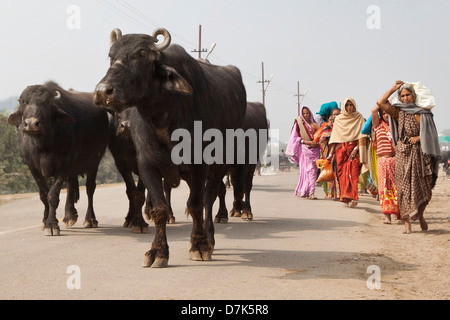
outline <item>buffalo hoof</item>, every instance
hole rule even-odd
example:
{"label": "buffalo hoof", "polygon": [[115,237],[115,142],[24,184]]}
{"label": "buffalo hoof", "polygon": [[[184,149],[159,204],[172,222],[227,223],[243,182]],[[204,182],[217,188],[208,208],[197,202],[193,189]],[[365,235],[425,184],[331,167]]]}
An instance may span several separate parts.
{"label": "buffalo hoof", "polygon": [[214,220],[214,223],[225,224],[229,223],[228,222],[228,218],[226,217],[220,217],[216,216]]}
{"label": "buffalo hoof", "polygon": [[241,213],[239,210],[234,210],[234,209],[230,211],[229,216],[232,217],[241,217],[242,214]]}
{"label": "buffalo hoof", "polygon": [[154,257],[156,256],[150,251],[145,254],[144,261],[142,265],[142,267],[147,268],[151,267],[152,268],[164,268],[168,267],[168,258],[162,257]]}
{"label": "buffalo hoof", "polygon": [[60,236],[60,230],[59,226],[55,226],[57,227],[45,227],[44,230],[44,235],[47,236]]}
{"label": "buffalo hoof", "polygon": [[98,221],[94,219],[92,220],[86,220],[83,225],[84,228],[98,228]]}
{"label": "buffalo hoof", "polygon": [[131,228],[132,226],[132,225],[131,221],[125,220],[124,225],[123,223],[123,228]]}
{"label": "buffalo hoof", "polygon": [[131,228],[131,232],[137,234],[148,234],[149,232],[149,230],[148,225],[133,225]]}
{"label": "buffalo hoof", "polygon": [[245,220],[252,221],[253,219],[253,214],[250,212],[244,212],[241,216],[241,218]]}
{"label": "buffalo hoof", "polygon": [[151,221],[152,219],[151,214],[146,212],[145,211],[145,216],[146,220]]}
{"label": "buffalo hoof", "polygon": [[190,260],[195,261],[211,261],[212,259],[212,252],[210,251],[201,252],[199,251],[191,251],[189,252],[190,258]]}
{"label": "buffalo hoof", "polygon": [[64,218],[63,221],[66,226],[67,227],[69,228],[75,225],[77,221],[78,217],[79,216],[73,216],[69,218]]}
{"label": "buffalo hoof", "polygon": [[175,217],[174,216],[170,216],[168,220],[168,224],[175,224]]}

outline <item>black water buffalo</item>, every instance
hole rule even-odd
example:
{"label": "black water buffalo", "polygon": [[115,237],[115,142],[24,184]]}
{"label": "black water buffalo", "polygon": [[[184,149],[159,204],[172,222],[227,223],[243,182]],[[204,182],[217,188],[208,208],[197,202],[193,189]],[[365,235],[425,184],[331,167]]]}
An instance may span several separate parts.
{"label": "black water buffalo", "polygon": [[[257,102],[248,102],[245,116],[243,129],[247,131],[252,130],[256,131],[257,142],[251,146],[250,141],[246,141],[245,149],[246,151],[246,161],[243,170],[234,165],[229,167],[229,174],[232,185],[239,184],[238,178],[238,174],[242,175],[244,180],[244,187],[243,191],[245,195],[245,201],[242,201],[242,194],[237,194],[241,189],[234,190],[234,196],[233,207],[230,213],[230,217],[241,217],[242,219],[253,220],[253,215],[250,203],[250,195],[253,184],[253,179],[257,165],[260,161],[267,145],[268,133],[268,125],[265,106],[261,103]],[[226,187],[224,182],[222,181],[219,187],[219,209],[214,221],[220,223],[226,223],[228,220],[225,202]],[[255,152],[257,157],[256,161],[250,161],[249,156],[251,152]]]}
{"label": "black water buffalo", "polygon": [[115,114],[110,117],[110,141],[108,146],[114,160],[116,166],[126,185],[126,193],[129,200],[129,209],[123,226],[131,228],[133,233],[148,233],[148,225],[144,220],[142,216],[142,208],[145,202],[145,187],[140,177],[136,185],[133,174],[138,175],[138,170],[136,158],[136,151],[129,133],[128,125],[126,120],[120,118],[120,114]]}
{"label": "black water buffalo", "polygon": [[[208,165],[202,157],[206,143],[196,143],[196,133],[202,137],[206,130],[216,128],[225,136],[226,129],[236,129],[242,125],[246,110],[246,93],[240,72],[236,67],[230,66],[222,67],[196,61],[179,45],[170,45],[171,38],[166,29],[158,29],[152,36],[140,34],[121,35],[120,30],[116,29],[111,33],[110,68],[95,89],[95,104],[105,105],[119,112],[131,106],[136,106],[137,111],[131,119],[131,131],[136,147],[139,173],[149,193],[153,206],[155,228],[155,237],[151,248],[145,255],[144,266],[164,267],[168,265],[169,251],[166,234],[166,224],[170,209],[163,193],[162,180],[171,187],[178,187],[181,178],[186,181],[190,189],[186,212],[193,218],[193,226],[191,238],[190,258],[194,260],[210,260],[213,251],[214,235],[212,219],[203,219],[203,207],[205,203],[206,217],[211,216],[212,203],[217,196],[218,186],[226,171],[225,165]],[[183,150],[175,157],[189,160],[179,162],[172,159],[172,152],[178,141],[172,141],[172,135],[176,129],[183,129],[193,137],[189,142],[190,150]],[[196,120],[201,123],[201,132],[194,132]],[[157,44],[159,35],[165,36],[162,44]],[[226,149],[224,144],[222,151],[225,159]]]}
{"label": "black water buffalo", "polygon": [[[66,91],[54,82],[49,82],[42,85],[35,85],[27,87],[22,93],[19,99],[20,104],[18,110],[9,116],[8,122],[18,127],[21,157],[28,166],[39,188],[40,198],[45,207],[43,221],[45,235],[59,235],[60,231],[56,217],[56,211],[59,204],[60,191],[64,183],[67,182],[68,192],[64,221],[67,226],[72,226],[76,222],[78,216],[73,204],[79,199],[78,184],[78,175],[87,175],[86,189],[88,197],[88,207],[84,227],[97,227],[98,223],[95,216],[93,205],[93,196],[96,186],[96,177],[99,163],[104,153],[108,143],[108,119],[107,112],[92,105],[93,93],[82,93],[74,91]],[[48,184],[48,178],[53,178],[52,185]]]}

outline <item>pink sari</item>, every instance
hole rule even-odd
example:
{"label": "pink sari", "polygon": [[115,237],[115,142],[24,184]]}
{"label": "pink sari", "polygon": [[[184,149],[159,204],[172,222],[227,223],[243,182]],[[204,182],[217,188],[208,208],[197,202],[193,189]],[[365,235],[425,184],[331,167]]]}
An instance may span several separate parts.
{"label": "pink sari", "polygon": [[[314,194],[317,177],[317,171],[316,160],[319,159],[320,153],[320,148],[308,148],[306,144],[302,144],[301,140],[313,141],[314,131],[310,126],[301,115],[295,122],[291,131],[291,134],[288,145],[286,149],[286,154],[290,156],[299,166],[299,181],[294,194],[299,197],[308,197]],[[307,136],[301,136],[299,132],[305,132],[306,130]],[[299,126],[299,122],[302,123],[304,130],[301,130]],[[315,122],[311,115],[310,121]]]}

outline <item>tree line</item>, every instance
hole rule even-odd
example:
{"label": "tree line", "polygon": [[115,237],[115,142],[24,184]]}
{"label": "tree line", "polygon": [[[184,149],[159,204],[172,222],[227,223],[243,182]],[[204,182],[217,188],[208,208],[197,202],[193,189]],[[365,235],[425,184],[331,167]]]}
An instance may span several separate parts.
{"label": "tree line", "polygon": [[[8,115],[5,113],[0,113],[0,194],[11,194],[31,192],[38,192],[38,188],[27,166],[23,162],[20,156],[20,150],[18,136],[16,127],[8,124]],[[112,155],[107,151],[100,164],[97,176],[97,184],[104,184],[122,182],[123,180],[115,165]],[[85,185],[86,179],[84,176],[79,179],[81,185]]]}

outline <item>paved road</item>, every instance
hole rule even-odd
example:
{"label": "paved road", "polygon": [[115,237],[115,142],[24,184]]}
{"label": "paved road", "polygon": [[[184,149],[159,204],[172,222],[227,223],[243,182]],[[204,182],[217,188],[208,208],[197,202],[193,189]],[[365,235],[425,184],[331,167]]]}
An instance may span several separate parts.
{"label": "paved road", "polygon": [[[387,293],[368,289],[366,282],[369,276],[366,269],[374,262],[367,258],[378,249],[379,243],[368,230],[368,224],[378,219],[376,202],[371,197],[363,197],[357,209],[344,208],[341,203],[330,200],[304,200],[292,196],[298,178],[297,172],[255,177],[252,202],[255,219],[251,222],[232,217],[228,224],[216,225],[216,248],[211,262],[195,262],[188,259],[189,240],[192,223],[184,214],[188,191],[184,182],[173,194],[173,206],[178,223],[168,226],[168,238],[170,249],[169,267],[164,269],[141,268],[141,263],[153,237],[153,227],[148,235],[133,234],[122,226],[128,205],[123,184],[97,188],[95,199],[95,206],[99,229],[86,229],[82,227],[87,200],[83,190],[78,204],[79,220],[73,228],[67,230],[61,221],[61,237],[45,237],[40,229],[43,207],[37,194],[0,205],[0,230],[0,299],[242,299],[369,299],[386,298]],[[231,209],[232,197],[230,191],[227,196],[228,209]],[[58,219],[63,217],[62,204],[58,212]],[[316,196],[323,199],[323,193],[320,187]],[[66,198],[62,194],[61,205]]]}

